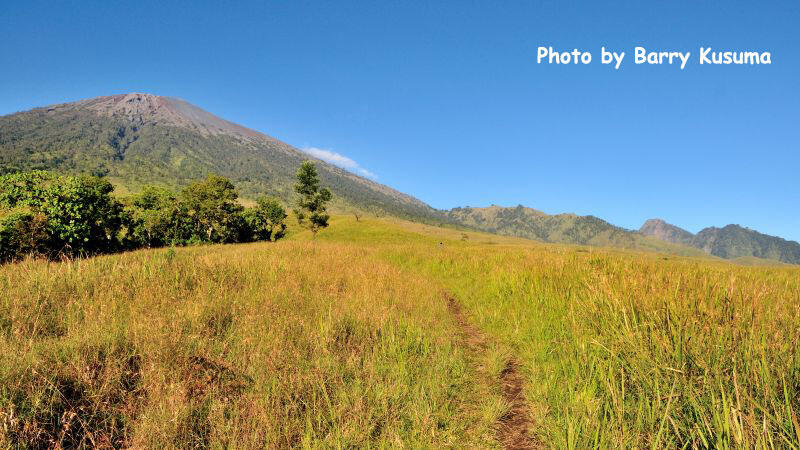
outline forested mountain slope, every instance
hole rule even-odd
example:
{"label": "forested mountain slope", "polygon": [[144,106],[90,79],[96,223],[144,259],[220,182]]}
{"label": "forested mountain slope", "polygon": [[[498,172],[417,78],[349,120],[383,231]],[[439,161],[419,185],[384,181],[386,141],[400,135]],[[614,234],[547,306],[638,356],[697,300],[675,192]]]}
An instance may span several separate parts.
{"label": "forested mountain slope", "polygon": [[[297,149],[270,136],[227,121],[182,100],[174,98],[135,93],[103,97],[50,106],[0,117],[0,173],[19,170],[44,169],[70,173],[89,173],[106,176],[124,190],[136,190],[144,184],[155,183],[173,187],[183,186],[210,173],[214,173],[230,178],[247,198],[269,193],[289,202],[295,173],[302,160],[313,158]],[[426,221],[442,221],[443,215],[418,199],[321,161],[317,161],[323,183],[332,188],[339,209],[355,208]]]}
{"label": "forested mountain slope", "polygon": [[694,234],[658,219],[650,219],[640,228],[640,233],[669,242],[689,245],[702,250],[709,254],[728,259],[753,257],[774,260],[794,264],[800,264],[800,243],[773,236],[767,235],[754,230],[733,224],[721,228],[715,227],[708,227]]}

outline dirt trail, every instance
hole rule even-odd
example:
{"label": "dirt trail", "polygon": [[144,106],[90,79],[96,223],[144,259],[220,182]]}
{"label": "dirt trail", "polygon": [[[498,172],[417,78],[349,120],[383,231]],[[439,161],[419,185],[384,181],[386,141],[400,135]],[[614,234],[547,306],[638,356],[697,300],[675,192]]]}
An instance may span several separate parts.
{"label": "dirt trail", "polygon": [[[497,439],[507,449],[521,450],[538,448],[537,443],[530,437],[529,430],[533,427],[528,413],[529,409],[524,396],[524,381],[519,369],[519,364],[511,356],[500,375],[499,381],[504,399],[510,406],[509,410],[497,422]],[[444,295],[450,311],[459,326],[465,345],[473,352],[479,355],[485,353],[487,347],[486,338],[481,331],[467,320],[459,303],[453,296],[446,293]]]}

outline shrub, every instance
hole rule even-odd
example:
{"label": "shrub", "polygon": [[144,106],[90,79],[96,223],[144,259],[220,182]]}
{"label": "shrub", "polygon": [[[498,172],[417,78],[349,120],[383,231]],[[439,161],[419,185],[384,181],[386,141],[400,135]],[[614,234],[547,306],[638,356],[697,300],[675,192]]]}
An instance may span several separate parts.
{"label": "shrub", "polygon": [[0,262],[11,260],[24,255],[47,255],[49,236],[47,225],[47,218],[40,212],[33,212],[29,207],[8,211],[0,218]]}
{"label": "shrub", "polygon": [[53,257],[61,255],[86,255],[115,251],[124,248],[154,247],[200,243],[226,243],[256,240],[278,240],[285,234],[287,213],[277,200],[264,197],[259,198],[256,207],[246,210],[237,202],[238,194],[232,182],[224,177],[213,175],[192,184],[176,195],[162,188],[151,186],[121,202],[112,197],[113,186],[105,179],[92,176],[58,176],[42,170],[0,176],[0,262],[10,261],[29,254]]}
{"label": "shrub", "polygon": [[180,209],[176,204],[175,196],[165,189],[152,186],[146,186],[141,193],[126,199],[125,218],[127,232],[126,237],[127,245],[131,247],[158,247],[171,244],[180,243],[184,238],[180,224]]}
{"label": "shrub", "polygon": [[93,176],[58,176],[44,171],[37,171],[0,176],[0,213],[3,217],[1,254],[4,260],[14,259],[27,253],[66,254],[91,254],[118,249],[122,207],[110,194],[114,187],[107,181]]}
{"label": "shrub", "polygon": [[193,183],[182,191],[179,198],[181,211],[187,218],[189,241],[224,243],[238,242],[245,225],[242,215],[244,208],[237,203],[238,194],[233,184],[226,178],[215,175],[210,175],[205,180]]}
{"label": "shrub", "polygon": [[286,228],[285,220],[287,216],[286,212],[278,200],[264,197],[260,197],[257,201],[256,207],[245,210],[244,215],[244,219],[247,225],[249,233],[249,239],[254,240],[276,241],[284,236]]}

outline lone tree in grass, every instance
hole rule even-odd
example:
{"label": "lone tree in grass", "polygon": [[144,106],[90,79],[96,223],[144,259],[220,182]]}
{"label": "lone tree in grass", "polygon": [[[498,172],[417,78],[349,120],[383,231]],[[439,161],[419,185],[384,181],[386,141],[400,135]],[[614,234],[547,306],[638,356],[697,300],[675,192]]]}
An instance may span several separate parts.
{"label": "lone tree in grass", "polygon": [[331,200],[332,196],[331,192],[326,188],[319,186],[320,181],[316,168],[313,163],[309,161],[304,161],[297,173],[297,182],[294,187],[295,190],[300,196],[297,203],[298,208],[294,210],[300,225],[309,229],[312,233],[314,237],[319,230],[328,226],[329,215],[326,213],[327,203]]}

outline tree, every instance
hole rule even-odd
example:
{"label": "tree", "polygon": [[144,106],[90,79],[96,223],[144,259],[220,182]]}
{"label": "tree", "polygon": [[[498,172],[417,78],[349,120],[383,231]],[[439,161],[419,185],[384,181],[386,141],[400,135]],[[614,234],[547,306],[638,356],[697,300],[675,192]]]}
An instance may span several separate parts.
{"label": "tree", "polygon": [[276,241],[284,236],[286,228],[285,220],[287,216],[286,212],[278,200],[262,196],[258,198],[256,207],[247,209],[245,212],[244,217],[248,230],[251,234],[250,238],[255,240]]}
{"label": "tree", "polygon": [[152,186],[146,186],[142,192],[127,199],[128,204],[125,209],[124,221],[127,229],[126,239],[129,246],[134,247],[157,247],[165,245],[180,243],[189,237],[182,230],[180,216],[181,209],[176,204],[176,198],[172,193],[163,188]]}
{"label": "tree", "polygon": [[215,175],[209,175],[205,180],[193,183],[182,191],[179,198],[180,206],[183,210],[180,214],[185,214],[188,218],[190,229],[189,241],[226,243],[238,241],[244,222],[242,215],[244,208],[237,203],[238,194],[233,184],[226,178]]}
{"label": "tree", "polygon": [[[114,187],[106,180],[91,176],[57,176],[49,172],[35,171],[11,174],[0,177],[0,209],[8,212],[15,210],[21,213],[9,216],[6,225],[6,233],[13,229],[20,230],[24,229],[23,223],[40,224],[46,217],[46,242],[41,242],[41,230],[37,231],[37,248],[46,248],[48,253],[55,254],[83,255],[113,250],[118,248],[122,206],[110,195]],[[30,242],[24,247],[30,247]]]}
{"label": "tree", "polygon": [[297,182],[294,187],[296,193],[301,195],[297,202],[298,208],[294,210],[300,225],[309,229],[314,237],[319,230],[328,226],[329,215],[326,213],[327,207],[327,203],[331,200],[332,196],[331,192],[326,188],[319,186],[320,181],[315,165],[310,161],[304,161],[297,173]]}

